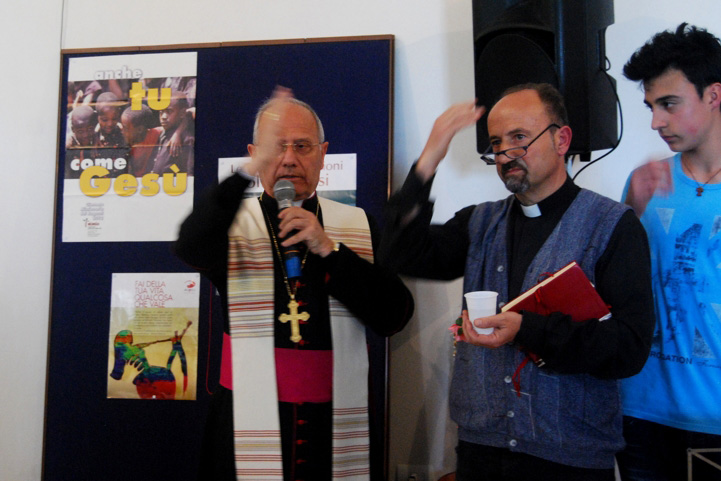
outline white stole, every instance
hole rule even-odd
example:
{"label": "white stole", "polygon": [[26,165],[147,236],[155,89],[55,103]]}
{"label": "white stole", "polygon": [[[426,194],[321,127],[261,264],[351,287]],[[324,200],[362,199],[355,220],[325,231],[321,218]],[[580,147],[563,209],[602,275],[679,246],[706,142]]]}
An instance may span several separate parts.
{"label": "white stole", "polygon": [[[238,480],[283,480],[277,385],[275,378],[274,335],[274,289],[273,248],[258,198],[244,199],[229,231],[228,298],[232,358],[234,435],[236,475]],[[329,297],[333,352],[333,478],[356,481],[369,480],[368,366],[367,347],[364,326],[336,299]],[[325,231],[332,240],[341,242],[366,260],[373,262],[372,246],[367,218],[362,210],[319,197]]]}

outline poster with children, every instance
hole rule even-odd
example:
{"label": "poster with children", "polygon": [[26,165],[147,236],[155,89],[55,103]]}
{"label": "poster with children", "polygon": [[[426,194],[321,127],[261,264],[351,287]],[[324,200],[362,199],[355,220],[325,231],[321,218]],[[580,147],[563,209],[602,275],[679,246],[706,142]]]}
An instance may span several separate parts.
{"label": "poster with children", "polygon": [[199,292],[200,276],[196,273],[115,273],[112,277],[111,307],[108,352],[108,377],[107,398],[161,400],[195,400],[197,379]]}
{"label": "poster with children", "polygon": [[197,52],[166,53],[73,57],[68,62],[65,147],[60,154],[60,170],[64,176],[62,241],[67,242],[174,241],[180,223],[193,207],[196,78]]}

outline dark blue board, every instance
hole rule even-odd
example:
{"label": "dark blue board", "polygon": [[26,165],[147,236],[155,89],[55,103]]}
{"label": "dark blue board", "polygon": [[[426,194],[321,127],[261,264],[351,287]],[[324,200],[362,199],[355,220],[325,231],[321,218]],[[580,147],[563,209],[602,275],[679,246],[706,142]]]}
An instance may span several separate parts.
{"label": "dark blue board", "polygon": [[[190,480],[196,477],[197,459],[209,398],[218,381],[222,327],[221,308],[210,284],[204,277],[201,283],[197,395],[197,401],[152,401],[107,399],[107,364],[112,273],[126,272],[188,272],[192,270],[172,255],[170,242],[62,242],[63,168],[65,151],[59,149],[48,368],[43,475],[44,480]],[[149,48],[105,51],[64,52],[60,108],[60,140],[65,138],[66,97],[68,65],[71,57],[161,52],[196,51],[198,60],[195,137],[195,198],[217,181],[217,158],[243,156],[251,139],[255,111],[278,84],[293,88],[296,97],[314,106],[323,122],[330,153],[357,153],[357,204],[381,222],[383,206],[388,194],[391,135],[393,41],[391,36],[377,37],[310,40],[261,44],[242,44],[156,49]],[[369,334],[372,357],[371,388],[372,392],[373,480],[385,480],[386,441],[386,341]]]}

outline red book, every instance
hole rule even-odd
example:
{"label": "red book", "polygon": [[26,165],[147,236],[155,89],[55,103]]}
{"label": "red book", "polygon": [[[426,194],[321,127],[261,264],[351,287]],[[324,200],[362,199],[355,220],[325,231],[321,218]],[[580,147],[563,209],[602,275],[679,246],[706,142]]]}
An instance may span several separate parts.
{"label": "red book", "polygon": [[602,321],[612,317],[609,308],[599,295],[590,281],[577,263],[573,261],[503,306],[502,312],[510,310],[516,312],[523,310],[547,316],[554,312],[560,312],[571,316],[573,321],[582,321],[594,318]]}

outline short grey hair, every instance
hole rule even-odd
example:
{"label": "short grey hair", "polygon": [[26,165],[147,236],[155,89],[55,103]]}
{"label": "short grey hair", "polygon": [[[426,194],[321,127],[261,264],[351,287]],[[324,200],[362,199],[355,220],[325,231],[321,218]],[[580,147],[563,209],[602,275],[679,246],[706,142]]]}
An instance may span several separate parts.
{"label": "short grey hair", "polygon": [[[313,108],[307,103],[295,98],[288,98],[286,101],[304,108],[311,113],[315,120],[317,128],[319,141],[321,143],[325,142],[324,129],[321,120]],[[256,144],[258,139],[258,132],[260,120],[263,114],[270,106],[274,99],[275,98],[268,98],[259,108],[256,114],[253,130],[253,144]]]}

